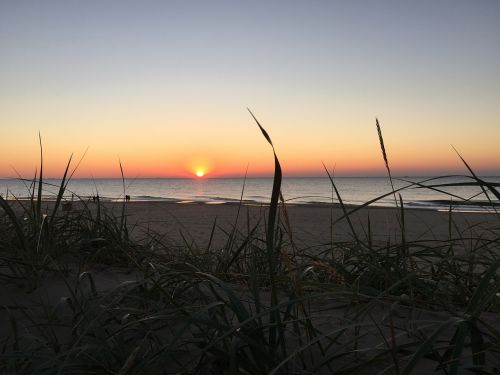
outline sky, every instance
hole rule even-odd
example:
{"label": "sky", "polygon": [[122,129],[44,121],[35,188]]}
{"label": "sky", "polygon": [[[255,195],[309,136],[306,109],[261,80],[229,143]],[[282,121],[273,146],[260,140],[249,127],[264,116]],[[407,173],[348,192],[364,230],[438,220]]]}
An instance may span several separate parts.
{"label": "sky", "polygon": [[375,126],[375,117],[380,120],[391,169],[395,175],[430,175],[466,172],[453,146],[480,175],[500,175],[500,0],[342,1],[167,1],[28,1],[0,0],[0,176],[32,176],[40,161],[38,135],[42,135],[45,175],[61,177],[70,154],[81,161],[76,177],[119,177],[119,160],[127,177],[190,177],[200,168],[210,177],[242,176],[248,167],[249,176],[271,176],[274,168],[272,152],[247,110],[248,106],[271,136],[286,176],[324,176],[323,162],[339,176],[383,176],[385,169]]}

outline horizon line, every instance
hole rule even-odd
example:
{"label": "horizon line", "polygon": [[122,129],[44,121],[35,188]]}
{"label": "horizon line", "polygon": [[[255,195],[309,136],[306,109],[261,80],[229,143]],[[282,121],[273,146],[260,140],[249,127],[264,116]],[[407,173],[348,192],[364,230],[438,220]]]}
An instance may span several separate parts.
{"label": "horizon line", "polygon": [[[201,178],[188,176],[182,177],[184,176],[143,177],[139,176],[131,177],[124,177],[125,180],[134,180],[141,179],[145,180],[166,179],[204,180],[227,179],[259,179],[268,178],[272,179],[274,175],[250,176],[243,176],[217,176],[213,177],[205,176]],[[474,177],[469,174],[463,174],[451,173],[449,174],[415,174],[393,175],[392,178],[418,178],[451,177]],[[335,178],[389,178],[389,175],[338,175],[331,177]],[[122,177],[74,177],[70,180],[102,180],[106,179],[111,180],[122,180]],[[283,176],[284,179],[291,178],[330,178],[326,175],[299,175],[295,176]],[[10,177],[0,176],[0,180],[10,180],[33,181],[35,178]],[[482,177],[500,177],[500,173],[496,174],[480,174],[476,173],[477,176]],[[63,177],[44,177],[44,180],[61,180]],[[38,177],[36,179],[38,182]]]}

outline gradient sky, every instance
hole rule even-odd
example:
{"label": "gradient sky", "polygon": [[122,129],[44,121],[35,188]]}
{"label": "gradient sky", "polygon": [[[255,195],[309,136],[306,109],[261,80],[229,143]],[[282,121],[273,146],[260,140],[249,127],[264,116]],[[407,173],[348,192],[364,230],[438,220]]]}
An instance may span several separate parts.
{"label": "gradient sky", "polygon": [[418,175],[465,172],[451,145],[481,174],[500,174],[500,0],[342,1],[16,1],[0,0],[0,176],[14,176],[13,167],[25,178],[33,174],[38,162],[38,131],[43,137],[46,173],[54,177],[62,174],[67,159],[73,151],[78,159],[89,148],[77,174],[81,177],[119,176],[119,158],[128,177],[191,176],[198,165],[206,168],[209,176],[242,176],[248,164],[250,175],[258,176],[272,174],[272,152],[245,108],[249,107],[272,136],[286,176],[323,175],[321,162],[335,167],[338,175],[384,175],[384,169],[375,126],[375,116],[381,123],[389,159],[395,174]]}

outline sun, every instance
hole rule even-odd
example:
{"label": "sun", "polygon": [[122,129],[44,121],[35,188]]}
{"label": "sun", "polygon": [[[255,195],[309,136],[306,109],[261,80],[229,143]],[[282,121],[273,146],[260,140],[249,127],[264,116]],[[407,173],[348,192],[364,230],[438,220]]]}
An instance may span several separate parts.
{"label": "sun", "polygon": [[203,177],[205,174],[204,170],[202,169],[197,169],[195,173],[197,177]]}

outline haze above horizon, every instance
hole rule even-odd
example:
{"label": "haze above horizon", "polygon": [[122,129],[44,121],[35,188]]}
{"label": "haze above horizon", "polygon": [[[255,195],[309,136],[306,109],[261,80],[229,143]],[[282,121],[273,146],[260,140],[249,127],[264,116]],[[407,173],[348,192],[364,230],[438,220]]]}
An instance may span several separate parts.
{"label": "haze above horizon", "polygon": [[84,2],[46,1],[0,2],[0,118],[2,142],[0,149],[0,176],[15,177],[16,171],[30,179],[39,165],[38,131],[42,136],[44,151],[44,173],[49,177],[60,177],[71,152],[77,160],[89,149],[74,177],[119,177],[121,160],[127,177],[222,177],[243,176],[247,167],[249,176],[272,176],[272,152],[245,108],[249,107],[273,139],[285,176],[324,176],[322,161],[339,176],[383,176],[385,170],[375,127],[375,117],[379,118],[393,174],[403,176],[467,173],[452,144],[479,175],[500,175],[500,1],[439,1],[402,2],[385,0],[376,2],[368,1],[257,1],[249,3],[226,1],[90,1]]}

